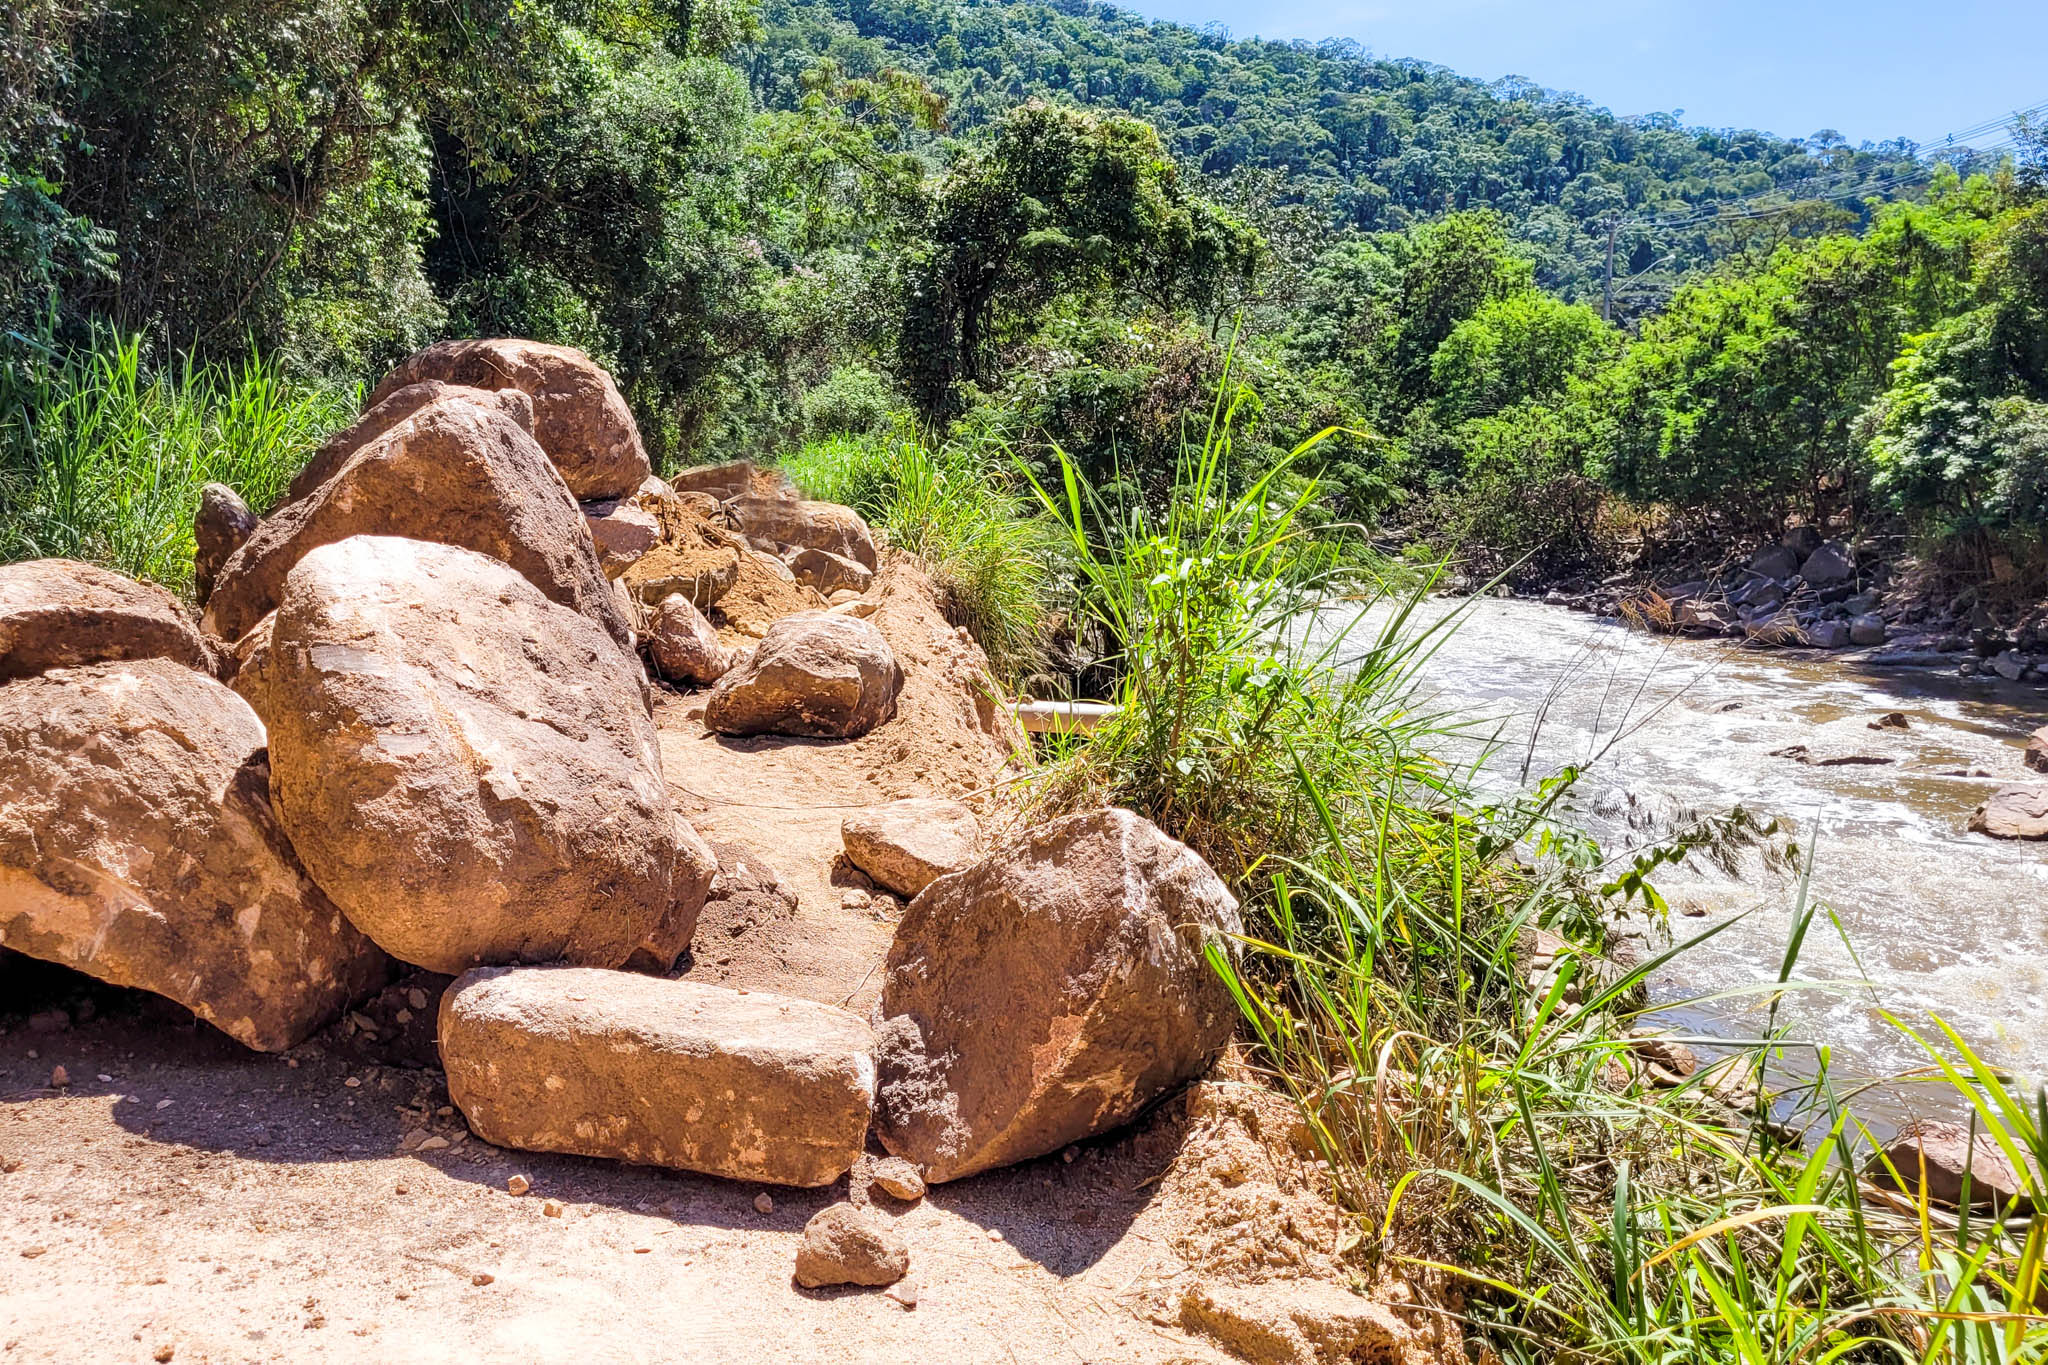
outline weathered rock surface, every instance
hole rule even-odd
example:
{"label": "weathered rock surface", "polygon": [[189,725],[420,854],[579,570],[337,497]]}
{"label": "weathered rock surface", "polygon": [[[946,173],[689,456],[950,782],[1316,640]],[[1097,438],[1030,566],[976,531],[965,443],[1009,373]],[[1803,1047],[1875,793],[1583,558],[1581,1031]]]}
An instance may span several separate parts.
{"label": "weathered rock surface", "polygon": [[783,618],[770,626],[753,653],[722,676],[707,702],[705,720],[710,729],[730,735],[773,734],[839,738],[862,735],[893,716],[903,675],[886,641],[874,626],[855,618],[811,611]]}
{"label": "weathered rock surface", "polygon": [[2048,725],[2035,730],[2030,736],[2023,752],[2023,761],[2027,767],[2039,771],[2048,772]]}
{"label": "weathered rock surface", "polygon": [[857,1016],[828,1004],[598,969],[543,967],[475,970],[457,981],[442,998],[439,1041],[451,1096],[477,1134],[497,1146],[581,1154],[794,1186],[825,1186],[846,1173],[863,1148],[875,1087],[871,1030]]}
{"label": "weathered rock surface", "polygon": [[610,376],[581,350],[516,339],[442,341],[411,356],[381,382],[370,398],[371,405],[401,388],[427,379],[491,390],[516,389],[528,395],[534,404],[532,432],[578,499],[593,500],[628,497],[653,472],[629,408]]}
{"label": "weathered rock surface", "polygon": [[885,1157],[873,1161],[867,1169],[870,1185],[899,1200],[910,1202],[924,1198],[927,1188],[922,1176],[915,1165],[899,1157]]}
{"label": "weathered rock surface", "polygon": [[1922,1120],[1905,1125],[1880,1157],[1873,1157],[1864,1170],[1867,1178],[1879,1186],[1914,1194],[1924,1190],[1931,1202],[1950,1208],[1960,1207],[1964,1174],[1968,1173],[1972,1187],[1970,1202],[1976,1208],[1995,1208],[2024,1193],[2026,1186],[2004,1153],[1989,1135],[1979,1132],[1974,1141],[1967,1127],[1946,1121]]}
{"label": "weathered rock surface", "polygon": [[1154,1098],[1199,1073],[1228,1040],[1238,1017],[1231,996],[1203,959],[1204,944],[1241,928],[1236,903],[1215,873],[1191,851],[1128,810],[1106,809],[1066,816],[1031,831],[973,866],[934,882],[909,906],[887,957],[878,1035],[879,1133],[889,1151],[917,1163],[934,1184],[1039,1156],[1123,1123]]}
{"label": "weathered rock surface", "polygon": [[636,949],[625,965],[631,970],[661,974],[669,972],[693,940],[695,928],[719,869],[719,859],[711,847],[680,814],[674,817],[676,828],[676,849],[672,896],[668,909],[646,940]]}
{"label": "weathered rock surface", "polygon": [[731,667],[731,657],[719,639],[717,631],[687,597],[677,592],[664,598],[649,619],[646,633],[650,656],[661,676],[672,681],[705,686],[717,682]]}
{"label": "weathered rock surface", "polygon": [[816,548],[804,548],[790,555],[785,561],[796,580],[827,596],[842,590],[865,592],[874,578],[872,569],[844,556]]}
{"label": "weathered rock surface", "polygon": [[520,391],[487,389],[426,380],[385,391],[381,387],[354,422],[327,438],[294,478],[273,513],[310,495],[346,464],[358,451],[422,410],[451,397],[498,411],[528,434],[533,435],[534,417],[532,400]]}
{"label": "weathered rock surface", "polygon": [[2048,783],[2040,784],[2020,784],[1999,789],[1983,804],[1974,810],[1968,820],[1968,830],[2000,838],[2022,840],[2048,840]]}
{"label": "weathered rock surface", "polygon": [[867,808],[850,814],[842,822],[842,840],[847,858],[881,887],[912,898],[938,877],[960,869],[979,859],[982,839],[974,812],[960,802],[934,798],[913,798]]}
{"label": "weathered rock surface", "polygon": [[662,526],[655,514],[630,502],[608,502],[583,503],[583,510],[601,566],[608,577],[618,578],[633,564],[661,543]]}
{"label": "weathered rock surface", "polygon": [[1822,587],[1849,581],[1855,575],[1855,561],[1847,547],[1837,542],[1828,542],[1815,549],[1800,566],[1799,575],[1809,586]]}
{"label": "weathered rock surface", "polygon": [[796,1260],[795,1279],[802,1288],[817,1288],[846,1284],[877,1287],[893,1284],[908,1274],[910,1263],[908,1245],[881,1214],[842,1201],[820,1211],[807,1222]]}
{"label": "weathered rock surface", "polygon": [[1848,624],[1849,641],[1858,646],[1875,646],[1885,644],[1887,637],[1886,625],[1882,617],[1874,611],[1853,617]]}
{"label": "weathered rock surface", "polygon": [[671,907],[677,838],[637,665],[589,618],[550,602],[508,565],[457,547],[386,537],[356,537],[309,552],[289,577],[255,687],[270,732],[273,784],[283,821],[311,875],[363,930],[395,957],[450,974],[479,964],[556,960],[617,967],[655,930]]}
{"label": "weathered rock surface", "polygon": [[203,604],[221,567],[258,526],[258,519],[245,501],[235,490],[223,484],[209,482],[203,486],[194,521],[194,589],[197,599]]}
{"label": "weathered rock surface", "polygon": [[1759,550],[1750,561],[1750,568],[1757,573],[1776,580],[1789,580],[1798,570],[1802,559],[1785,545],[1769,545]]}
{"label": "weathered rock surface", "polygon": [[750,542],[758,549],[774,553],[786,550],[819,549],[852,561],[871,571],[879,564],[871,531],[855,510],[839,504],[764,493],[741,493],[724,504]]}
{"label": "weathered rock surface", "polygon": [[206,609],[206,621],[222,639],[238,639],[279,602],[286,576],[308,551],[357,535],[399,536],[460,546],[508,563],[550,599],[598,621],[619,644],[630,647],[631,632],[602,572],[580,509],[535,441],[499,408],[457,395],[419,410],[361,448],[312,492],[267,519],[223,568]]}
{"label": "weathered rock surface", "polygon": [[0,680],[32,677],[53,668],[77,667],[101,662],[162,658],[208,674],[216,672],[217,655],[175,597],[166,590],[84,562],[45,558],[0,566]]}
{"label": "weathered rock surface", "polygon": [[164,658],[55,671],[0,687],[0,944],[109,981],[166,995],[250,1047],[275,1051],[295,1045],[381,981],[388,962],[304,874],[271,808],[263,726],[242,698],[210,677]]}

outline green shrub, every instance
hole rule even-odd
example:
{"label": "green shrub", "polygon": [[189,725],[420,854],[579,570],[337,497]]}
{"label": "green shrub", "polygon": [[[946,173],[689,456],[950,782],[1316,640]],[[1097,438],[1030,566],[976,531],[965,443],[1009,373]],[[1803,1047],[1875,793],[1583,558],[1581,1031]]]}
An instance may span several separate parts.
{"label": "green shrub", "polygon": [[63,557],[92,561],[184,592],[192,573],[192,519],[203,484],[218,481],[236,488],[259,512],[276,500],[322,438],[351,419],[361,398],[356,388],[295,382],[259,358],[235,367],[184,361],[159,370],[146,364],[139,339],[101,334],[90,348],[14,368],[0,401],[0,560]]}
{"label": "green shrub", "polygon": [[860,363],[836,367],[823,381],[805,393],[799,404],[805,432],[814,439],[841,435],[874,436],[888,430],[897,398],[886,378]]}

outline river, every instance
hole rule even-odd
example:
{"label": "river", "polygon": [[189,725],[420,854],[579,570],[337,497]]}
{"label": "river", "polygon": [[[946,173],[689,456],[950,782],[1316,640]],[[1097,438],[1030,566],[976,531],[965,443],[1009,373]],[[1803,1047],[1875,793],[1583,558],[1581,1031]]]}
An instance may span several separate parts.
{"label": "river", "polygon": [[[1892,1076],[1929,1059],[1884,1013],[1920,1029],[1941,1018],[1994,1065],[2025,1075],[2048,1075],[2048,844],[2005,842],[1965,832],[1967,814],[1998,784],[2031,778],[2020,759],[2026,734],[2048,720],[2048,691],[1932,670],[1870,668],[1840,658],[1656,636],[1533,601],[1489,599],[1425,604],[1430,615],[1463,608],[1466,616],[1421,670],[1423,691],[1447,708],[1499,717],[1502,744],[1491,764],[1496,781],[1516,781],[1527,756],[1537,777],[1569,764],[1587,765],[1571,813],[1610,850],[1642,842],[1699,814],[1740,807],[1778,822],[1813,850],[1810,895],[1821,904],[1794,972],[1802,986],[1779,1008],[1794,1037],[1831,1047],[1836,1076]],[[1653,1002],[1685,1001],[1776,979],[1793,921],[1798,873],[1747,855],[1732,875],[1698,854],[1653,878],[1670,903],[1672,933],[1684,939],[1724,919],[1748,914],[1651,980]],[[1678,1012],[1680,1023],[1726,1036],[1760,1033],[1766,1020],[1759,996]],[[1875,1102],[1880,1120],[1919,1110],[1910,1091],[1890,1087]],[[1869,726],[1890,712],[1905,716],[1905,728]],[[1778,753],[1803,744],[1807,761]]]}

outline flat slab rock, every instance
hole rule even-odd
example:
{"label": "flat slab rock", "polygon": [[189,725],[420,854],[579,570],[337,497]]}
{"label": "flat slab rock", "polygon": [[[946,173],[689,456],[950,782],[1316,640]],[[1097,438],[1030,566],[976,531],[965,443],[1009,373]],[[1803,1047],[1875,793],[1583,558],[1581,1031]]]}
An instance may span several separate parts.
{"label": "flat slab rock", "polygon": [[264,728],[242,698],[212,678],[163,658],[54,671],[0,686],[0,944],[120,984],[168,996],[249,1047],[275,1051],[294,1046],[383,979],[389,962],[306,877],[271,808]]}
{"label": "flat slab rock", "polygon": [[217,656],[178,600],[166,590],[87,563],[59,558],[0,565],[0,680],[32,677],[49,669],[159,657],[208,674],[216,670]]}
{"label": "flat slab rock", "polygon": [[743,1180],[808,1187],[830,1184],[848,1171],[863,1149],[874,1096],[873,1036],[867,1024],[846,1010],[788,997],[587,968],[540,967],[476,970],[459,979],[442,998],[439,1044],[451,1096],[477,1134],[497,1146],[604,1157]]}
{"label": "flat slab rock", "polygon": [[615,968],[664,927],[675,901],[678,842],[640,669],[590,618],[550,601],[510,566],[464,548],[366,535],[314,549],[293,568],[249,689],[269,726],[273,787],[282,819],[312,877],[380,947],[407,962],[450,975],[478,965],[557,960]]}
{"label": "flat slab rock", "polygon": [[842,839],[847,858],[878,884],[899,894],[913,898],[937,878],[967,866],[981,855],[981,831],[973,811],[959,802],[936,798],[913,798],[871,807],[848,815],[842,823]]}
{"label": "flat slab rock", "polygon": [[1047,1154],[1129,1120],[1152,1100],[1202,1071],[1229,1039],[1239,1016],[1230,993],[1204,960],[1205,944],[1241,929],[1236,902],[1211,868],[1194,853],[1130,811],[1105,809],[1066,816],[1029,831],[972,866],[933,882],[907,909],[888,954],[878,1033],[878,1133],[890,1152],[918,1164],[932,1184]]}

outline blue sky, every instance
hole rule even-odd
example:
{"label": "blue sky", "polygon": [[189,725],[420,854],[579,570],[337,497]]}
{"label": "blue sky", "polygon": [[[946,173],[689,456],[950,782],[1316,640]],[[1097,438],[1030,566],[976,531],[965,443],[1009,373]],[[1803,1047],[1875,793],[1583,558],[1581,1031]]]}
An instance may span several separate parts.
{"label": "blue sky", "polygon": [[1926,141],[2048,100],[2048,0],[1866,0],[1731,0],[1727,3],[1674,3],[1670,0],[1559,0],[1538,4],[1498,0],[1330,0],[1116,0],[1141,14],[1198,25],[1216,20],[1241,37],[1356,39],[1381,56],[1422,58],[1486,80],[1513,74],[1586,96],[1622,115],[1683,110],[1685,123],[1759,128],[1791,137],[1832,128],[1854,142],[1903,136]]}

